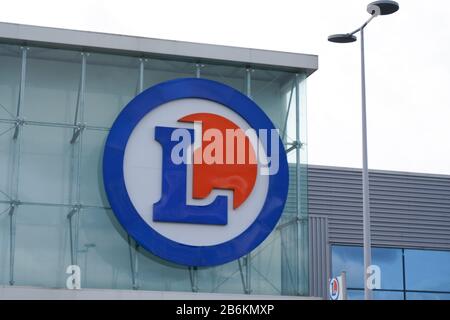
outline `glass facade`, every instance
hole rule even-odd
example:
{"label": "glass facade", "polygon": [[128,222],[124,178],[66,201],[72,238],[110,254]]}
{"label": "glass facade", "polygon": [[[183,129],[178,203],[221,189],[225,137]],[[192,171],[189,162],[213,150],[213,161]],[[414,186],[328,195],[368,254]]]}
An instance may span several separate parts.
{"label": "glass facade", "polygon": [[[381,272],[381,289],[374,291],[374,299],[387,300],[450,300],[450,251],[415,250],[411,249],[383,248],[372,248],[372,264],[380,266]],[[336,276],[345,270],[347,277],[348,299],[364,299],[363,272],[363,247],[333,245],[332,250],[332,275]]]}
{"label": "glass facade", "polygon": [[[0,284],[54,288],[66,288],[66,268],[74,263],[81,267],[81,287],[88,288],[268,294],[308,295],[308,267],[306,169],[306,122],[305,75],[277,70],[252,68],[242,65],[199,64],[189,61],[134,57],[123,55],[33,47],[27,48],[6,44],[0,45]],[[181,77],[202,77],[225,83],[250,96],[270,117],[283,136],[291,168],[289,199],[279,225],[265,241],[246,258],[213,268],[188,268],[163,261],[138,246],[121,228],[110,208],[103,189],[102,174],[102,156],[105,141],[113,121],[125,105],[142,90],[160,82]]]}

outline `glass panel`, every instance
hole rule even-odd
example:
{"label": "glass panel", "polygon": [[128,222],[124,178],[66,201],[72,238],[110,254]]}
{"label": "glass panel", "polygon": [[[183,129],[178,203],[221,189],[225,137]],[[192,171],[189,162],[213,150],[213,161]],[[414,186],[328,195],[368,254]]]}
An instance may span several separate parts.
{"label": "glass panel", "polygon": [[361,247],[339,246],[332,246],[332,277],[338,276],[341,272],[345,271],[347,279],[347,288],[363,288],[363,251]]}
{"label": "glass panel", "polygon": [[[199,291],[203,292],[226,293],[244,293],[243,285],[242,283],[241,274],[239,270],[239,266],[237,261],[232,261],[232,262],[219,266],[212,268],[201,268],[199,271]],[[243,270],[245,273],[245,266]]]}
{"label": "glass panel", "polygon": [[302,267],[303,265],[300,260],[302,257],[299,246],[299,223],[297,220],[296,215],[292,215],[285,211],[278,225],[281,238],[281,267],[281,293],[284,295],[295,295],[306,290],[305,285],[301,277],[305,275],[306,270]]}
{"label": "glass panel", "polygon": [[[10,204],[0,203],[0,284],[8,284],[9,278],[9,263],[10,259],[9,258],[10,252],[9,248],[10,244],[10,232],[9,205]],[[4,198],[0,193],[0,199],[4,200]]]}
{"label": "glass panel", "polygon": [[176,265],[160,259],[156,257],[142,248],[140,248],[138,254],[138,263],[139,267],[138,276],[138,280],[139,288],[143,290],[172,291],[191,291],[191,283],[189,277],[189,270],[185,267]]}
{"label": "glass panel", "polygon": [[406,289],[409,290],[444,291],[450,292],[450,252],[417,250],[405,250],[405,262],[406,284]]}
{"label": "glass panel", "polygon": [[145,64],[144,81],[144,89],[148,88],[161,82],[179,78],[191,77],[195,77],[196,73],[195,64],[191,62],[185,62],[168,60],[152,59],[148,59]]}
{"label": "glass panel", "polygon": [[237,90],[245,94],[246,94],[246,87],[245,83],[246,75],[246,69],[241,67],[224,66],[216,65],[204,65],[201,69],[201,78],[204,78],[220,82],[232,87]]}
{"label": "glass panel", "polygon": [[404,300],[404,297],[403,292],[393,291],[374,291],[374,292],[373,296],[375,300]]}
{"label": "glass panel", "polygon": [[25,125],[21,130],[21,137],[22,141],[21,145],[19,179],[19,198],[22,202],[27,201],[53,203],[68,203],[71,189],[71,162],[73,149],[70,141],[72,134],[72,129],[35,126]]}
{"label": "glass panel", "polygon": [[109,207],[108,201],[103,187],[102,164],[104,145],[109,131],[95,130],[84,130],[82,140],[81,177],[81,202],[86,205]]}
{"label": "glass panel", "polygon": [[364,291],[362,290],[347,290],[347,296],[348,300],[364,300]]}
{"label": "glass panel", "polygon": [[[332,246],[332,272],[333,276],[337,276],[343,271],[347,271],[347,286],[350,288],[363,288],[363,247],[338,246]],[[379,266],[381,270],[381,288],[386,289],[403,290],[402,261],[402,254],[401,249],[375,248],[372,248],[372,263]]]}
{"label": "glass panel", "polygon": [[[373,291],[373,299],[376,300],[404,300],[403,293],[404,292],[392,291]],[[364,300],[364,290],[348,290],[347,294],[348,298],[348,300]]]}
{"label": "glass panel", "polygon": [[13,141],[14,125],[12,124],[0,123],[0,201],[10,200],[12,192],[11,191],[11,182],[13,170],[13,145]]}
{"label": "glass panel", "polygon": [[[10,206],[8,202],[11,200],[12,164],[13,164],[13,142],[12,138],[14,130],[14,125],[9,123],[0,123],[0,284],[9,284],[10,238],[10,227],[9,210]],[[12,119],[15,117],[18,101],[21,64],[21,52],[19,47],[15,46],[0,44],[0,119]]]}
{"label": "glass panel", "polygon": [[277,128],[281,131],[284,126],[284,123],[287,110],[286,92],[290,91],[292,87],[293,73],[260,69],[255,69],[252,73],[252,86],[251,95],[253,99],[264,111],[269,117]]}
{"label": "glass panel", "polygon": [[284,209],[283,216],[281,216],[285,219],[292,219],[296,217],[297,215],[297,196],[296,181],[297,177],[296,172],[296,166],[291,164],[289,166],[289,183],[288,196]]}
{"label": "glass panel", "polygon": [[[147,252],[142,247],[139,251],[139,267],[138,276],[139,288],[145,290],[191,291],[192,289],[189,274],[189,270],[185,267],[174,265],[163,261]],[[275,234],[270,237],[257,249],[252,253],[251,288],[253,294],[280,294],[281,290],[281,273],[280,240],[279,235]],[[198,280],[197,284],[199,292],[236,293],[244,293],[239,265],[237,261],[234,261],[221,266],[210,268],[198,268],[197,275]],[[242,264],[244,275],[246,271],[244,263]]]}
{"label": "glass panel", "polygon": [[2,44],[0,44],[0,119],[10,119],[15,116],[18,102],[21,67],[21,52],[20,47]]}
{"label": "glass panel", "polygon": [[[167,263],[147,252],[142,247],[139,251],[139,267],[138,276],[139,288],[145,290],[191,291],[192,288],[189,276],[189,272],[187,268]],[[257,249],[252,253],[251,288],[253,294],[280,294],[281,290],[281,274],[280,239],[278,234],[275,234],[270,237]],[[198,281],[197,285],[200,292],[237,293],[243,293],[243,286],[239,266],[237,260],[224,265],[212,268],[199,268],[197,273]],[[245,275],[245,267],[242,263],[244,275]]]}
{"label": "glass panel", "polygon": [[416,292],[407,292],[406,295],[406,299],[409,300],[450,300],[450,293],[436,293]]}
{"label": "glass panel", "polygon": [[66,123],[73,124],[79,86],[81,69],[81,56],[79,52],[61,50],[38,48],[30,48],[27,55],[26,82],[24,105],[21,113],[25,119],[36,121]]}
{"label": "glass panel", "polygon": [[[252,253],[251,263],[252,267],[251,274],[251,290],[252,294],[274,295],[280,295],[282,291],[282,285],[281,280],[283,271],[288,273],[292,270],[293,281],[295,286],[296,280],[295,276],[297,271],[298,265],[297,261],[293,259],[288,259],[282,260],[282,254],[289,255],[296,249],[291,247],[290,248],[290,243],[281,238],[281,234],[279,230],[274,230],[266,240],[255,249]],[[295,294],[295,290],[294,292],[286,292],[287,295],[291,295]],[[294,233],[294,239],[297,237]],[[283,267],[287,270],[282,270]],[[282,267],[282,262],[284,263]]]}
{"label": "glass panel", "polygon": [[379,266],[381,270],[381,289],[390,289],[403,290],[403,280],[402,257],[402,249],[374,248],[372,252],[372,263]]}
{"label": "glass panel", "polygon": [[87,57],[86,78],[86,91],[84,112],[81,113],[81,119],[89,125],[94,126],[110,127],[118,114],[136,94],[138,89],[139,69],[139,59],[131,57],[126,57],[103,54],[92,54]]}
{"label": "glass panel", "polygon": [[111,210],[97,209],[82,209],[79,215],[80,220],[79,227],[77,247],[77,262],[81,269],[81,288],[132,289],[132,283],[129,250],[127,236],[117,221]]}
{"label": "glass panel", "polygon": [[54,288],[62,288],[66,286],[66,280],[68,276],[65,272],[70,263],[70,247],[69,226],[67,218],[68,208],[62,208],[43,206],[28,206],[22,205],[16,212],[15,262],[14,262],[15,284],[19,286],[38,286]]}

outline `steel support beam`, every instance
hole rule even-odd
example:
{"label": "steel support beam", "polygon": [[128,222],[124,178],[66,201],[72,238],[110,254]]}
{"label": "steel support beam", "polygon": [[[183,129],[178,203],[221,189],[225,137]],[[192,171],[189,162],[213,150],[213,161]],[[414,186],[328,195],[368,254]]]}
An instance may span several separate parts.
{"label": "steel support beam", "polygon": [[[139,289],[139,279],[138,275],[139,267],[139,246],[137,242],[128,235],[128,240],[129,254],[130,264],[132,279],[132,287],[135,291]],[[137,94],[141,93],[144,89],[144,80],[145,62],[148,60],[139,57],[139,68],[138,87]]]}
{"label": "steel support beam", "polygon": [[[362,159],[363,165],[362,174],[363,196],[363,229],[364,273],[364,284],[365,300],[372,300],[373,296],[372,289],[368,287],[368,280],[370,276],[368,269],[371,264],[371,253],[370,206],[369,183],[368,160],[367,133],[366,98],[365,62],[364,41],[364,26],[360,28],[361,41],[360,39],[361,47],[361,79],[362,113]],[[370,22],[370,19],[366,24]]]}
{"label": "steel support beam", "polygon": [[29,48],[25,47],[21,47],[21,72],[19,88],[19,94],[18,103],[16,111],[16,120],[13,138],[15,140],[18,138],[20,127],[24,124],[23,119],[19,118],[21,117],[21,112],[23,107],[25,95],[25,83],[26,79],[27,59],[27,53],[29,49]]}
{"label": "steel support beam", "polygon": [[77,140],[81,133],[84,129],[86,125],[79,123],[79,118],[83,118],[83,115],[80,116],[81,111],[84,109],[85,95],[86,68],[86,61],[87,53],[81,52],[81,71],[79,85],[76,108],[75,113],[73,125],[75,126],[73,132],[72,137],[70,141],[71,144],[74,144]]}
{"label": "steel support beam", "polygon": [[190,279],[191,285],[191,291],[194,292],[198,292],[199,289],[198,284],[198,269],[195,265],[194,267],[188,267]]}
{"label": "steel support beam", "polygon": [[[251,294],[252,290],[251,287],[251,271],[252,267],[251,262],[251,252],[244,257],[240,259],[238,259],[239,269],[241,276],[242,283],[243,287],[244,294]],[[252,75],[253,70],[249,68],[246,69],[245,81],[246,95],[251,99],[252,92],[251,88],[252,82],[251,73]],[[242,259],[242,263],[241,260]]]}
{"label": "steel support beam", "polygon": [[292,84],[290,92],[290,96],[288,102],[285,118],[283,124],[283,129],[281,133],[281,137],[283,141],[286,141],[287,129],[288,120],[291,107],[291,104],[293,96],[294,91],[296,87],[296,78],[293,79]]}
{"label": "steel support beam", "polygon": [[12,203],[9,211],[10,223],[10,246],[9,250],[10,250],[9,254],[10,256],[10,266],[9,283],[12,287],[13,286],[15,282],[14,277],[14,273],[15,251],[15,236],[16,228],[15,217],[15,213],[17,206],[15,203]]}
{"label": "steel support beam", "polygon": [[138,93],[141,93],[144,89],[144,80],[145,62],[148,60],[141,58],[139,60],[139,82]]}
{"label": "steel support beam", "polygon": [[205,66],[202,64],[197,63],[196,65],[195,63],[195,77],[197,78],[201,78],[201,69]]}

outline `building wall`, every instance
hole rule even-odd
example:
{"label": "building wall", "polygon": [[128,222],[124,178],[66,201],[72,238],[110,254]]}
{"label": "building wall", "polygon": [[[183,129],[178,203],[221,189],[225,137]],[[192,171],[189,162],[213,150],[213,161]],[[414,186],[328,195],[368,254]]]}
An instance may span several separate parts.
{"label": "building wall", "polygon": [[[369,177],[370,185],[370,203],[372,246],[377,247],[383,247],[438,250],[450,250],[450,176],[379,171],[370,171]],[[326,277],[325,273],[319,271],[324,267],[330,275],[330,256],[325,257],[322,252],[329,252],[331,245],[362,245],[362,193],[361,170],[329,167],[309,166],[308,171],[308,201],[311,224],[317,224],[316,220],[320,218],[326,221],[327,242],[321,241],[322,234],[310,228],[310,238],[312,243],[319,243],[318,247],[310,245],[310,257],[323,257],[311,270],[311,278]],[[311,288],[312,292],[316,294],[325,295],[326,289],[322,281],[316,281]]]}

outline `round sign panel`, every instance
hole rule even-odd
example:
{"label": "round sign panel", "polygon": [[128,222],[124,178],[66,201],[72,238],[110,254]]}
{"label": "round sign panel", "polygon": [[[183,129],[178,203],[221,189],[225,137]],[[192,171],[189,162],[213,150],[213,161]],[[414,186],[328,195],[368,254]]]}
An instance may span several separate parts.
{"label": "round sign panel", "polygon": [[340,283],[338,279],[339,278],[333,278],[330,280],[329,287],[329,291],[331,300],[338,300],[340,297]]}
{"label": "round sign panel", "polygon": [[114,122],[106,142],[103,161],[103,173],[105,189],[113,211],[123,227],[141,246],[160,257],[175,263],[191,266],[210,266],[222,264],[239,258],[256,248],[271,232],[280,218],[287,197],[288,185],[288,165],[283,145],[277,131],[268,117],[252,100],[233,88],[211,80],[192,78],[184,78],[161,83],[146,90],[134,98],[123,110]]}

